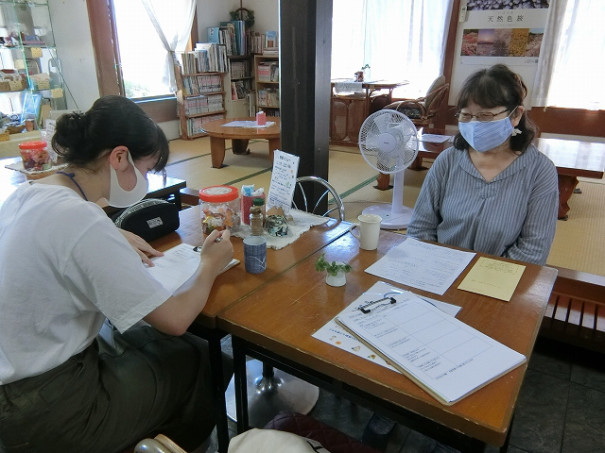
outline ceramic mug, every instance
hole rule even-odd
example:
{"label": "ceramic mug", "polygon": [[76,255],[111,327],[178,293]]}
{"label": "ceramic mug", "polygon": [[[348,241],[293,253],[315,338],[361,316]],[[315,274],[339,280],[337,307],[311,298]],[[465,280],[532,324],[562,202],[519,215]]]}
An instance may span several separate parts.
{"label": "ceramic mug", "polygon": [[[373,214],[362,214],[358,216],[359,225],[352,226],[351,233],[360,241],[360,248],[366,250],[373,250],[377,249],[380,231],[380,227],[382,219],[379,215]],[[359,232],[354,231],[358,227]]]}

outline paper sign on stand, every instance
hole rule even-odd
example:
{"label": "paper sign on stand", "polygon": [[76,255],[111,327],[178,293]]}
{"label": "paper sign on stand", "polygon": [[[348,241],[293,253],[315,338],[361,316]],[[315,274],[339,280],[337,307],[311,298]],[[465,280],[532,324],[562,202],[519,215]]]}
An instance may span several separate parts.
{"label": "paper sign on stand", "polygon": [[274,156],[272,174],[267,200],[267,208],[271,207],[282,208],[285,213],[289,212],[292,202],[297,176],[300,157],[278,150],[274,150]]}

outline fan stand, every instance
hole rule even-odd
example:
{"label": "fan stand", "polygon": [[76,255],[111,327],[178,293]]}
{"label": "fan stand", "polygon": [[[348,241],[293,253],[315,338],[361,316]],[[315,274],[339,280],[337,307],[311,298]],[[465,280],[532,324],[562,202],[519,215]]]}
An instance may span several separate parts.
{"label": "fan stand", "polygon": [[410,221],[412,213],[412,209],[403,205],[404,170],[395,173],[394,178],[392,204],[373,205],[366,208],[362,211],[362,214],[376,214],[382,217],[381,229],[402,229],[407,227]]}

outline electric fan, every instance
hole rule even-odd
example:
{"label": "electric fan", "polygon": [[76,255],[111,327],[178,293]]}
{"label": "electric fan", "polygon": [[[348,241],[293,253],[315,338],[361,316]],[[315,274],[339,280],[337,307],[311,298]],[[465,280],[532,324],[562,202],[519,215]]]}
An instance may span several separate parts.
{"label": "electric fan", "polygon": [[363,210],[363,214],[376,214],[382,217],[381,229],[399,229],[407,227],[411,217],[412,209],[403,205],[404,170],[412,164],[418,153],[418,146],[417,129],[411,120],[403,114],[397,111],[389,109],[382,109],[368,116],[361,127],[359,134],[359,148],[364,159],[373,169],[386,174],[394,174],[393,194],[391,205],[386,204],[370,206]]}

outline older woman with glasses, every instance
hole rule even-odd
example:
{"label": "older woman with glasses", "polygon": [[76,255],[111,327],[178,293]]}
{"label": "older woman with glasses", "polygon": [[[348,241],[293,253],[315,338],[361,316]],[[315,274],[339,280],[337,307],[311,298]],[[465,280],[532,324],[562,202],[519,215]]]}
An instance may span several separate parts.
{"label": "older woman with glasses", "polygon": [[459,132],[454,139],[454,146],[441,153],[430,168],[419,194],[407,232],[408,236],[461,247],[489,254],[542,265],[546,263],[556,228],[558,197],[558,180],[555,165],[532,144],[536,130],[526,113],[523,102],[528,90],[520,77],[504,65],[499,64],[479,71],[469,77],[462,88],[457,105],[458,110]]}

